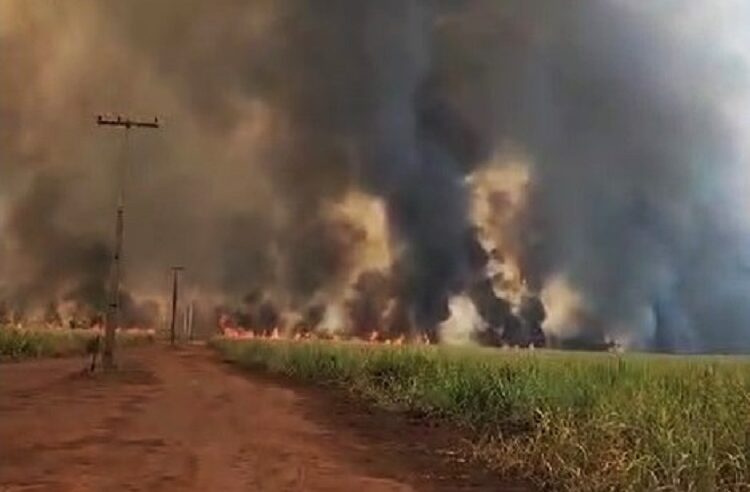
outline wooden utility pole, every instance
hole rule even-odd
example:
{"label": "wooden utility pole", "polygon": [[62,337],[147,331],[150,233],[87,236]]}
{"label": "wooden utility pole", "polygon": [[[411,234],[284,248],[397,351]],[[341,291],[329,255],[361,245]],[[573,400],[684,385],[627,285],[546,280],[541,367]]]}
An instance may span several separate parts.
{"label": "wooden utility pole", "polygon": [[[116,216],[115,241],[110,277],[108,310],[107,310],[102,362],[104,370],[108,371],[114,369],[115,334],[120,321],[119,311],[121,284],[121,265],[123,249],[125,202],[124,197],[125,177],[128,164],[126,154],[123,166],[123,171],[118,181],[118,200]],[[126,130],[125,137],[126,153],[129,142],[129,132],[131,128],[145,128],[156,129],[161,127],[157,117],[152,121],[141,121],[119,116],[113,118],[100,115],[97,118],[97,125],[122,128]]]}
{"label": "wooden utility pole", "polygon": [[177,310],[179,282],[179,273],[185,269],[179,266],[172,267],[172,275],[173,279],[172,292],[171,325],[170,328],[170,342],[173,347],[175,345],[176,331],[176,322]]}

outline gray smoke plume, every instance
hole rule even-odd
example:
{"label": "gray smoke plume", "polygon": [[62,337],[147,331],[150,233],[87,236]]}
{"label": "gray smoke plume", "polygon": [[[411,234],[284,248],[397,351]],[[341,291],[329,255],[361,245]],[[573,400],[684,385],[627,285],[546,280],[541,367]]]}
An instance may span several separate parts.
{"label": "gray smoke plume", "polygon": [[[184,264],[194,292],[243,308],[243,316],[257,317],[257,305],[247,305],[247,293],[262,292],[274,299],[263,311],[306,310],[307,325],[320,323],[319,297],[338,295],[350,277],[367,234],[358,224],[332,219],[326,211],[356,188],[384,200],[394,260],[390,272],[378,272],[357,285],[349,307],[355,326],[383,322],[388,295],[396,298],[391,318],[436,338],[453,296],[468,294],[491,328],[487,338],[538,339],[538,325],[544,321],[551,337],[594,344],[617,340],[636,348],[678,351],[748,349],[750,313],[742,300],[750,285],[744,251],[749,223],[742,198],[747,158],[736,116],[748,93],[748,52],[742,52],[742,21],[750,16],[739,0],[638,1],[604,0],[561,4],[548,0],[333,0],[319,6],[300,0],[133,1],[125,2],[66,1],[48,5],[0,0],[0,56],[12,69],[0,73],[0,297],[18,305],[44,306],[70,298],[95,307],[106,268],[103,251],[111,242],[117,164],[127,158],[132,165],[127,181],[126,288],[135,296],[159,296],[166,290],[169,265]],[[495,292],[485,273],[488,262],[469,217],[470,197],[466,177],[491,164],[508,148],[525,155],[531,186],[520,219],[497,233],[514,236],[530,296],[517,309]],[[94,127],[93,116],[99,112],[159,115],[166,124],[161,132],[132,132],[126,154],[121,136]],[[561,310],[555,297],[545,297],[560,280],[580,298],[573,309]],[[543,296],[556,316],[546,316],[535,295]]]}
{"label": "gray smoke plume", "polygon": [[[738,6],[727,3],[717,23],[690,16],[710,15],[712,7],[704,2],[685,2],[684,6],[668,8],[663,4],[626,6],[624,2],[599,2],[573,14],[546,16],[541,28],[546,39],[531,46],[524,68],[522,103],[532,110],[517,116],[525,122],[517,134],[534,159],[533,195],[528,230],[539,230],[537,242],[526,249],[527,271],[534,282],[542,283],[559,272],[583,295],[585,316],[576,329],[583,338],[597,332],[635,347],[672,351],[747,351],[750,312],[742,300],[750,287],[747,265],[748,223],[741,196],[748,163],[738,144],[742,137],[728,115],[734,98],[747,95],[747,59],[725,50],[718,38],[723,29],[730,29],[730,15],[741,15]],[[697,22],[701,30],[692,29],[689,22]]]}

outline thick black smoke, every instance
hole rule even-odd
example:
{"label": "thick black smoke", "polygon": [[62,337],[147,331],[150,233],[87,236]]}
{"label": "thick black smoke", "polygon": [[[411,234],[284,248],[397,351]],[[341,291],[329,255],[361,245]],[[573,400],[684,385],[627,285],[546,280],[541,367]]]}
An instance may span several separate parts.
{"label": "thick black smoke", "polygon": [[[263,292],[274,299],[274,310],[306,312],[307,325],[321,322],[319,299],[340,296],[358,269],[358,251],[368,239],[359,224],[342,222],[328,213],[354,189],[384,200],[394,262],[385,275],[390,304],[383,285],[361,275],[347,308],[359,328],[387,318],[437,337],[453,296],[468,294],[489,326],[487,338],[538,341],[540,323],[557,339],[574,337],[596,343],[617,339],[636,347],[670,350],[746,350],[749,315],[741,300],[749,285],[743,254],[746,221],[736,197],[745,161],[730,109],[747,95],[747,58],[724,36],[732,21],[748,13],[731,0],[722,0],[723,11],[707,0],[660,2],[513,0],[331,0],[323,6],[300,0],[202,1],[59,2],[52,6],[0,0],[0,55],[16,69],[0,72],[0,143],[3,147],[0,187],[0,293],[17,303],[49,304],[73,293],[85,303],[106,274],[105,246],[111,243],[115,159],[122,156],[121,138],[93,129],[92,117],[101,110],[161,116],[166,125],[160,134],[130,136],[126,252],[127,286],[135,295],[154,296],[166,290],[165,273],[171,264],[187,265],[193,291],[241,306],[247,292]],[[503,166],[497,157],[509,148],[525,156],[531,187],[519,220],[491,233],[512,237],[529,291],[521,304],[498,296],[486,273],[488,259],[469,217],[471,203],[466,177],[490,165]],[[577,302],[563,302],[554,287],[562,285]],[[535,296],[542,292],[549,317]]]}

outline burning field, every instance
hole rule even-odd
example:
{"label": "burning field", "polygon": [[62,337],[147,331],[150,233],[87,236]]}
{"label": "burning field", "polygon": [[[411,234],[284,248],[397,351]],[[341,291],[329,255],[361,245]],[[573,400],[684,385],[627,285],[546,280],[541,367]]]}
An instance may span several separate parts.
{"label": "burning field", "polygon": [[[91,326],[105,311],[117,184],[126,188],[123,325],[153,328],[166,318],[167,269],[174,264],[186,267],[184,298],[195,304],[204,335],[215,332],[218,324],[298,335],[399,338],[459,344],[601,348],[617,345],[630,349],[675,352],[747,352],[750,348],[748,177],[749,14],[742,0],[666,2],[582,1],[563,6],[550,1],[335,0],[322,9],[300,0],[129,2],[66,1],[47,3],[0,0],[0,54],[11,69],[0,72],[0,317]],[[94,114],[158,115],[164,127],[154,132],[133,132],[128,140],[95,126]]]}
{"label": "burning field", "polygon": [[[746,0],[326,0],[127,0],[0,1],[0,354],[15,358],[80,353],[112,309],[119,333],[155,333],[170,321],[189,336],[209,340],[230,361],[317,382],[331,382],[371,401],[460,426],[472,440],[472,452],[503,474],[566,490],[747,490],[750,486],[750,382],[747,362],[726,354],[750,354],[750,8]],[[228,458],[198,486],[195,456],[178,463],[180,484],[213,489],[241,451],[252,464],[262,435],[242,431],[246,410],[221,383],[229,375],[195,346],[170,351],[162,361],[153,347],[136,356],[149,389],[123,388],[124,407],[114,400],[107,432],[127,442],[118,421],[151,397],[156,403],[140,422],[142,434],[164,432],[154,422],[180,407],[192,418],[175,421],[163,444],[185,452],[180,436],[198,440],[208,464],[217,448]],[[254,413],[268,420],[282,402],[288,422],[266,428],[281,457],[304,421],[284,391],[273,391]],[[55,404],[67,411],[86,407],[85,385],[101,382],[72,379]],[[204,410],[222,422],[231,450],[192,430]],[[154,119],[154,129],[97,127],[98,114]],[[91,454],[77,464],[86,469],[108,444],[86,435],[73,439]],[[314,463],[322,444],[315,442],[302,454],[326,484],[327,463]],[[265,387],[233,375],[232,391]],[[13,412],[34,424],[19,393]],[[211,389],[189,386],[200,373]],[[547,349],[573,349],[611,353],[582,354]],[[138,447],[133,462],[153,454]],[[695,355],[686,359],[637,352]],[[57,375],[42,364],[43,379]],[[282,459],[268,462],[271,476]],[[202,405],[188,404],[201,391]]]}

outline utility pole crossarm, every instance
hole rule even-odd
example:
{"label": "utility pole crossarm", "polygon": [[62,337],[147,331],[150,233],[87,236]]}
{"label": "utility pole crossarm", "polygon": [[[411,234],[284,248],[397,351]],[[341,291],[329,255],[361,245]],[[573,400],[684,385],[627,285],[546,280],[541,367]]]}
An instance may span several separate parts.
{"label": "utility pole crossarm", "polygon": [[157,117],[151,121],[145,120],[136,120],[119,116],[115,118],[99,115],[97,118],[97,124],[101,126],[112,126],[123,127],[128,129],[132,127],[149,128],[160,128],[160,123]]}

